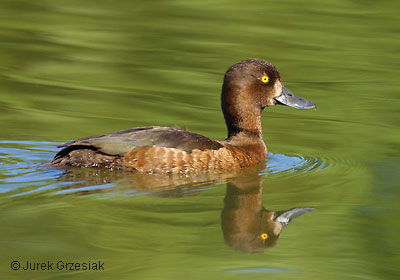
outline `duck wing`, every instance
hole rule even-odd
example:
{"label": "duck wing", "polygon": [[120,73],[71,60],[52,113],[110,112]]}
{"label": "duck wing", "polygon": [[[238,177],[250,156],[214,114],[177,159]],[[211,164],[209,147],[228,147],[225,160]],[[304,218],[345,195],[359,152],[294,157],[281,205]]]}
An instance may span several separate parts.
{"label": "duck wing", "polygon": [[159,146],[169,148],[174,148],[189,152],[195,149],[204,150],[215,150],[224,146],[221,143],[204,136],[181,129],[177,127],[169,127],[151,126],[149,127],[140,127],[99,135],[83,138],[58,146],[63,149],[57,153],[54,159],[60,158],[74,150],[83,149],[89,149],[108,155],[123,156],[134,148],[142,146]]}

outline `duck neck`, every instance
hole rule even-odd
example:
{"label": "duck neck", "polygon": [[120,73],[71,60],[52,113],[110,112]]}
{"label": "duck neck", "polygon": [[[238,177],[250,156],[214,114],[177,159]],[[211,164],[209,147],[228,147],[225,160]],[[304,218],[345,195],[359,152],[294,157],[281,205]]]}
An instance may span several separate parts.
{"label": "duck neck", "polygon": [[225,119],[228,131],[227,140],[237,137],[241,137],[245,136],[250,138],[263,139],[261,120],[261,115],[255,116],[240,116],[238,119],[236,115],[233,120],[231,115],[227,117],[225,114]]}
{"label": "duck neck", "polygon": [[229,100],[230,102],[223,100],[222,105],[222,109],[224,117],[228,132],[226,141],[233,138],[242,137],[260,139],[262,140],[263,136],[262,131],[261,117],[262,109],[258,108],[255,108],[249,104],[240,104],[234,100]]}

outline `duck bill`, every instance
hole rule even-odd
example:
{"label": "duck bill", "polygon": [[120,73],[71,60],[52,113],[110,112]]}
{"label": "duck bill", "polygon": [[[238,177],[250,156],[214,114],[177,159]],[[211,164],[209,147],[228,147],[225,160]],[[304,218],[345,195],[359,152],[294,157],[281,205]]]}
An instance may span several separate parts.
{"label": "duck bill", "polygon": [[274,98],[274,99],[277,105],[278,104],[289,106],[298,109],[312,109],[316,107],[314,103],[295,95],[292,93],[282,84],[282,92],[279,96]]}
{"label": "duck bill", "polygon": [[316,209],[312,207],[302,207],[300,208],[295,208],[285,211],[281,212],[277,212],[274,220],[282,224],[282,227],[284,227],[291,223],[294,219],[304,214],[312,211]]}

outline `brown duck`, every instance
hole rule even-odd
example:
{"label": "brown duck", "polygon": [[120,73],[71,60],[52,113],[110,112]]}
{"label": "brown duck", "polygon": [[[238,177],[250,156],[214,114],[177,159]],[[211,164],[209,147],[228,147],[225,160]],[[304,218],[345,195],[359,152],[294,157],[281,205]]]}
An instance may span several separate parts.
{"label": "brown duck", "polygon": [[261,120],[263,108],[280,104],[289,106],[299,109],[310,109],[316,107],[313,103],[295,95],[285,88],[281,82],[279,73],[275,67],[266,61],[255,59],[243,61],[232,66],[226,72],[222,89],[221,100],[222,109],[228,132],[227,139],[219,141],[175,127],[165,127],[155,126],[134,128],[80,139],[61,145],[63,149],[57,153],[50,165],[61,168],[80,167],[94,167],[120,169],[152,173],[158,172],[189,173],[208,170],[212,171],[231,170],[252,166],[264,160],[267,154],[267,149],[263,140]]}
{"label": "brown duck", "polygon": [[263,177],[253,172],[253,175],[248,175],[240,177],[236,177],[233,181],[227,183],[227,189],[224,201],[224,207],[221,213],[221,226],[226,244],[235,249],[243,252],[252,253],[262,253],[268,248],[274,246],[277,242],[282,230],[295,219],[304,214],[316,209],[312,207],[302,207],[294,208],[283,211],[273,211],[265,209],[262,204]]}

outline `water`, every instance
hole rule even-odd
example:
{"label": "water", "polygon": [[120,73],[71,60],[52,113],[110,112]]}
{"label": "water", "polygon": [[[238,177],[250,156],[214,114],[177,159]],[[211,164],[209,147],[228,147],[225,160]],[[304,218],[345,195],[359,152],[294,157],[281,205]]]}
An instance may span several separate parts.
{"label": "water", "polygon": [[[0,4],[0,253],[0,275],[2,279],[114,278],[123,279],[202,279],[266,279],[396,279],[400,276],[399,169],[400,162],[399,81],[399,3],[395,1],[304,1],[300,4],[289,1],[224,1],[216,3],[209,1],[95,1],[20,1],[3,0]],[[74,170],[70,172],[46,168],[41,165],[52,159],[60,143],[86,136],[146,125],[178,125],[216,139],[224,139],[226,133],[219,102],[219,95],[224,72],[233,63],[252,57],[267,59],[278,68],[285,86],[294,93],[316,103],[318,109],[303,111],[281,106],[265,109],[263,116],[264,139],[270,152],[266,161],[251,169],[222,175],[204,174],[195,178],[171,175],[137,174],[104,170]],[[104,262],[104,271],[75,271],[57,270],[37,271],[11,270],[12,261],[25,262]],[[256,215],[278,215],[283,211],[301,207],[316,208],[294,220],[274,239],[273,230],[257,222]],[[262,247],[256,239],[265,231],[273,246]],[[230,204],[237,197],[241,204]],[[232,227],[239,235],[232,235]]]}

